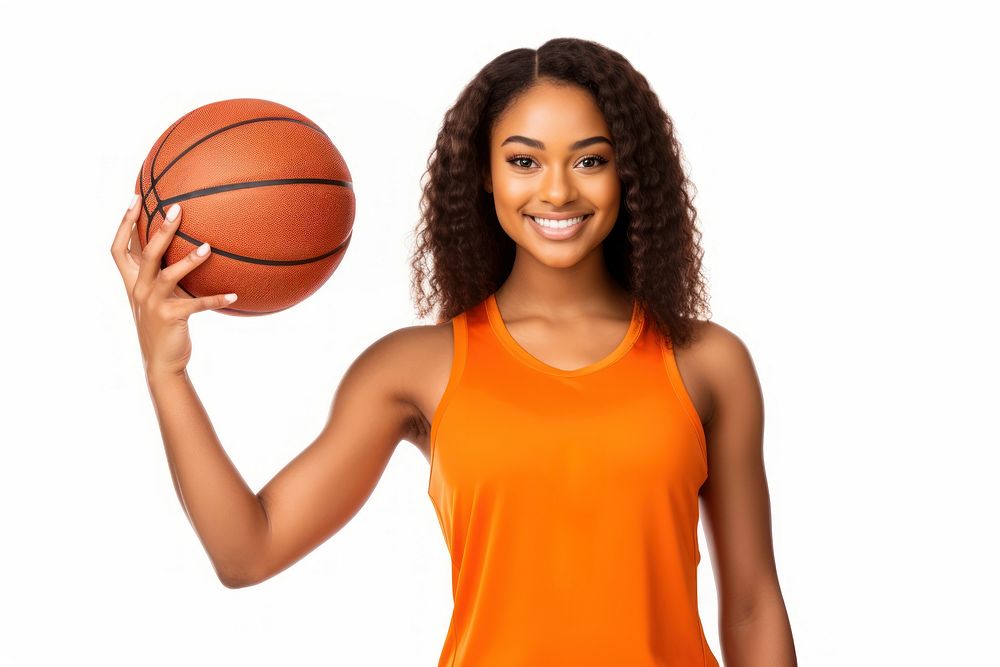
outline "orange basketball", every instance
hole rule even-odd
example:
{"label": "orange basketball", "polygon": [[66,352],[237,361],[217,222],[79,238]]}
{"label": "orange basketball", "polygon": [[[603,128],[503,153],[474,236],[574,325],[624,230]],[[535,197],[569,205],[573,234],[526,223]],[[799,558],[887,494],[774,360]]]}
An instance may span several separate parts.
{"label": "orange basketball", "polygon": [[157,230],[171,204],[180,203],[183,212],[180,224],[164,256],[161,268],[181,260],[204,242],[211,244],[211,255],[179,282],[179,287],[193,297],[230,293],[239,294],[233,307],[214,310],[235,315],[263,315],[284,310],[302,301],[323,285],[339,265],[350,242],[355,212],[355,200],[350,172],[341,154],[324,131],[306,117],[283,105],[259,99],[233,99],[201,106],[182,117],[163,133],[147,155],[136,183],[142,205],[137,230],[142,248]]}

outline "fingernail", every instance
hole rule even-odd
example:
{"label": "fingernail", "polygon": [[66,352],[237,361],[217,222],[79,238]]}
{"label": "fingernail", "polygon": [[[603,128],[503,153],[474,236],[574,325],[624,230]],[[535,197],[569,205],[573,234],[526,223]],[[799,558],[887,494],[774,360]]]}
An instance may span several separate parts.
{"label": "fingernail", "polygon": [[132,210],[135,207],[139,200],[139,196],[138,194],[134,194],[129,204],[128,209],[128,210]]}
{"label": "fingernail", "polygon": [[235,293],[225,294],[224,301],[225,299],[226,303],[230,303],[234,302],[237,298],[237,296]]}
{"label": "fingernail", "polygon": [[166,216],[166,220],[169,222],[173,222],[178,216],[180,212],[180,206],[177,204],[173,204],[168,210]]}
{"label": "fingernail", "polygon": [[204,256],[208,253],[210,248],[210,244],[206,242],[199,246],[195,253],[199,256]]}

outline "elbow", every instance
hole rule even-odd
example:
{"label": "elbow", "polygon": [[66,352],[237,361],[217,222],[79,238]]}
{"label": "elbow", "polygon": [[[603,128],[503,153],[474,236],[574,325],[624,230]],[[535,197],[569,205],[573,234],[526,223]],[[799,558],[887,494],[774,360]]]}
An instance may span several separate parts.
{"label": "elbow", "polygon": [[238,589],[248,587],[260,583],[257,580],[244,577],[240,577],[224,576],[220,574],[219,578],[222,585],[229,589]]}
{"label": "elbow", "polygon": [[249,587],[259,583],[264,580],[257,576],[255,572],[247,568],[239,569],[228,568],[224,569],[216,567],[216,574],[223,586],[229,589],[236,589]]}

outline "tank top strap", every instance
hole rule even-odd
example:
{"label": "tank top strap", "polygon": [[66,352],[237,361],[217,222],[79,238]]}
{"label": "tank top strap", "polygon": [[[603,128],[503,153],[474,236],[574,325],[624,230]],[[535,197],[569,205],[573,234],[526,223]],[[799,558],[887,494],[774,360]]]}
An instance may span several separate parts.
{"label": "tank top strap", "polygon": [[684,384],[677,362],[673,343],[663,336],[656,336],[664,368],[674,396],[692,426],[702,455],[707,463],[707,438],[699,415]]}
{"label": "tank top strap", "polygon": [[[469,343],[469,316],[471,311],[464,311],[453,317],[451,321],[453,338],[452,345],[452,358],[449,376],[444,393],[441,398],[432,418],[431,429],[429,436],[432,447],[435,440],[437,427],[446,408],[451,399],[456,392],[467,363]],[[430,464],[433,469],[433,456]]]}

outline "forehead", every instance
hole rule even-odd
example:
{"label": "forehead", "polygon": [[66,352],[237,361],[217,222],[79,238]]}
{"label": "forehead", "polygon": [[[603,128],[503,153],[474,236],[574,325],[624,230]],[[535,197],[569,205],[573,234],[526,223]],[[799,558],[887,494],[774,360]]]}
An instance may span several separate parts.
{"label": "forehead", "polygon": [[517,134],[542,141],[548,150],[561,150],[576,140],[596,135],[611,136],[604,117],[590,93],[579,86],[541,83],[532,87],[516,99],[497,120],[491,132],[491,144],[497,145],[510,135]]}

